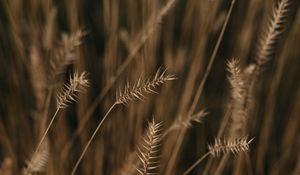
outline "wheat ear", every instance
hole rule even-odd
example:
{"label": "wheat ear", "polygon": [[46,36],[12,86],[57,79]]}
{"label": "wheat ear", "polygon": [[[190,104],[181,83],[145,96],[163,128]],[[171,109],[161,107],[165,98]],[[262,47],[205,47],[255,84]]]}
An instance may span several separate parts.
{"label": "wheat ear", "polygon": [[249,146],[251,142],[252,142],[254,138],[248,140],[247,136],[243,138],[228,140],[224,139],[224,140],[219,139],[215,139],[215,140],[214,144],[208,146],[209,151],[200,158],[191,166],[183,173],[183,175],[187,175],[188,174],[198,165],[207,157],[210,155],[213,157],[216,157],[221,155],[222,152],[224,154],[232,152],[235,156],[236,155],[241,152],[245,152],[249,150],[250,146]]}
{"label": "wheat ear", "polygon": [[[60,109],[67,107],[67,104],[71,102],[71,101],[75,101],[78,97],[77,92],[82,92],[85,88],[89,86],[89,81],[88,81],[86,76],[87,76],[86,72],[84,72],[79,76],[77,72],[75,72],[73,76],[74,77],[70,77],[70,81],[69,83],[64,85],[65,86],[61,92],[58,92],[57,98],[57,107],[55,112],[51,119],[50,123],[49,123],[47,128],[42,136],[36,149],[28,164],[29,165],[32,166],[32,164],[35,159],[44,140],[45,139],[48,132]],[[29,172],[30,167],[28,165],[25,172]]]}
{"label": "wheat ear", "polygon": [[166,70],[163,71],[159,68],[156,73],[155,76],[151,79],[146,80],[142,80],[141,77],[131,88],[128,82],[123,91],[119,91],[119,92],[116,97],[116,100],[109,109],[104,116],[97,126],[97,127],[90,138],[82,152],[80,156],[72,170],[71,174],[74,175],[80,163],[91,143],[94,138],[111,111],[116,105],[121,104],[127,104],[132,101],[135,100],[143,100],[146,96],[146,94],[152,93],[156,93],[155,89],[159,86],[163,84],[167,81],[170,81],[176,79],[174,75],[170,75],[166,74]]}
{"label": "wheat ear", "polygon": [[138,152],[137,154],[141,163],[141,166],[137,168],[138,173],[141,175],[148,175],[157,174],[153,171],[159,167],[159,160],[158,162],[159,156],[156,155],[159,151],[160,147],[161,136],[163,136],[159,133],[161,132],[162,124],[161,122],[157,123],[156,123],[153,118],[153,121],[149,123],[148,129],[146,134],[143,138],[144,143],[142,144],[142,148],[138,148]]}

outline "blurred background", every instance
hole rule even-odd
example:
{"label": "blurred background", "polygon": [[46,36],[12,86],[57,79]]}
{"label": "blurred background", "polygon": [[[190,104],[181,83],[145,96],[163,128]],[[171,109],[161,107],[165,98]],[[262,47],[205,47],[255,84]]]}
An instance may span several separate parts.
{"label": "blurred background", "polygon": [[[163,138],[160,153],[160,166],[156,173],[170,175],[181,174],[199,158],[208,151],[207,145],[213,143],[215,138],[226,138],[226,133],[219,131],[225,124],[225,131],[229,124],[226,119],[232,99],[226,63],[232,58],[238,59],[242,70],[253,63],[259,46],[259,41],[270,25],[268,21],[280,2],[276,0],[251,0],[247,1],[215,0],[50,0],[1,0],[0,5],[0,175],[20,174],[30,159],[40,138],[56,109],[56,93],[75,71],[88,73],[90,86],[85,93],[81,93],[77,103],[72,103],[65,109],[60,110],[47,136],[48,152],[48,163],[44,170],[35,174],[69,174],[98,123],[115,100],[117,91],[125,86],[126,82],[132,84],[141,77],[146,79],[154,75],[158,67],[167,68],[167,73],[176,75],[177,79],[162,85],[157,90],[158,94],[147,95],[146,100],[131,102],[127,105],[118,105],[114,108],[82,160],[76,174],[113,174],[137,174],[135,167],[137,160],[136,151],[147,128],[148,122],[154,119],[163,122],[163,129],[167,130],[179,117],[187,117],[194,102],[193,114],[205,109],[209,113],[201,123],[193,122],[190,127],[176,129]],[[270,58],[257,78],[252,99],[253,107],[244,126],[247,130],[246,135],[250,138],[254,138],[250,145],[250,151],[239,155],[206,159],[189,174],[300,174],[300,77],[300,13],[298,0],[290,0],[287,14],[284,18],[283,33],[275,43]],[[207,80],[204,75],[222,29],[225,24],[227,25]],[[197,90],[203,80],[205,84],[199,99],[195,99]],[[225,17],[229,17],[228,24]]]}

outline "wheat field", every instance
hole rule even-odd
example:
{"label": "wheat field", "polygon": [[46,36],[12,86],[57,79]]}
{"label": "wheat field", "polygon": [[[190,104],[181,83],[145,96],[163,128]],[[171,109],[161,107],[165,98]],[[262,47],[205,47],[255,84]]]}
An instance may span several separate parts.
{"label": "wheat field", "polygon": [[296,0],[97,0],[1,0],[0,5],[0,175],[151,175],[157,174],[166,175],[280,175],[285,174],[300,175],[300,1]]}

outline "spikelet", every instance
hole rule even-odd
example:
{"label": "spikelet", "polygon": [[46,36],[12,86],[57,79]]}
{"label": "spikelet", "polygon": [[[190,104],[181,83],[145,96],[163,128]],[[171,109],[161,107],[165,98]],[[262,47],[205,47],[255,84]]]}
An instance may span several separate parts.
{"label": "spikelet", "polygon": [[137,50],[142,46],[144,42],[148,40],[161,24],[162,22],[163,17],[165,17],[172,9],[175,6],[176,0],[169,0],[155,17],[149,20],[145,27],[138,36],[137,39],[137,41],[135,41],[136,48],[132,49],[135,50]]}
{"label": "spikelet", "polygon": [[268,25],[266,30],[260,40],[258,47],[257,55],[255,60],[258,67],[256,68],[256,72],[258,73],[264,64],[270,60],[270,58],[274,52],[275,48],[275,46],[280,38],[280,37],[283,32],[283,31],[288,14],[289,10],[288,8],[290,3],[289,0],[281,0],[281,1],[278,5],[278,7],[274,9],[272,16],[270,17]]}
{"label": "spikelet", "polygon": [[57,76],[64,72],[65,68],[76,60],[75,53],[75,49],[82,44],[82,39],[86,34],[87,33],[81,30],[79,30],[75,32],[70,34],[71,35],[63,34],[62,37],[61,41],[58,47],[53,51],[53,57],[49,60],[50,68],[50,73],[52,77],[50,77],[50,81],[55,81]]}
{"label": "spikelet", "polygon": [[68,106],[68,102],[69,103],[73,101],[76,101],[78,97],[78,95],[77,93],[85,90],[85,88],[89,86],[89,82],[87,79],[87,73],[85,72],[81,73],[80,77],[76,71],[73,76],[74,77],[70,77],[70,81],[69,83],[64,85],[64,87],[61,91],[57,93],[56,102],[57,100],[57,108],[64,108]]}
{"label": "spikelet", "polygon": [[159,156],[156,154],[159,152],[161,137],[160,131],[161,132],[162,123],[156,123],[153,118],[153,122],[149,123],[149,127],[146,134],[143,139],[144,143],[143,143],[141,148],[138,148],[138,156],[141,163],[141,165],[140,166],[136,168],[139,174],[144,175],[156,174],[155,171],[159,166],[159,160],[158,162]]}
{"label": "spikelet", "polygon": [[228,78],[230,84],[232,89],[232,98],[240,101],[240,100],[244,98],[244,88],[245,84],[243,79],[239,63],[240,62],[236,59],[233,58],[227,62],[227,69],[230,73],[230,75]]}
{"label": "spikelet", "polygon": [[168,75],[166,74],[166,70],[162,71],[160,70],[162,69],[158,69],[158,70],[153,78],[154,79],[142,80],[141,78],[131,87],[127,81],[127,83],[123,91],[120,90],[118,94],[116,96],[116,104],[127,104],[131,101],[136,100],[143,100],[146,96],[146,94],[157,93],[155,89],[166,82],[166,81],[170,81],[176,79],[174,75]]}
{"label": "spikelet", "polygon": [[228,80],[231,86],[232,106],[231,124],[229,130],[229,137],[232,138],[238,138],[246,136],[244,135],[246,131],[247,113],[244,106],[247,101],[247,94],[246,79],[243,74],[243,73],[240,68],[239,61],[236,59],[232,59],[227,62],[228,72],[229,70],[230,74],[228,77]]}
{"label": "spikelet", "polygon": [[212,145],[208,145],[208,147],[210,155],[214,157],[222,155],[221,154],[221,153],[225,154],[230,152],[234,154],[235,155],[241,152],[245,152],[249,150],[249,145],[253,140],[255,138],[252,138],[249,142],[247,137],[243,138],[241,138],[237,139],[227,140],[215,139],[215,143]]}
{"label": "spikelet", "polygon": [[46,168],[48,161],[50,149],[49,144],[49,142],[47,138],[42,144],[40,149],[34,154],[33,154],[29,163],[26,170],[24,170],[24,174],[26,175],[30,175],[34,173],[43,172],[47,169]]}
{"label": "spikelet", "polygon": [[163,136],[165,136],[169,133],[175,130],[181,129],[185,128],[184,129],[190,128],[192,126],[192,122],[201,123],[203,123],[202,122],[204,118],[208,114],[205,109],[204,109],[193,115],[185,117],[178,117],[170,127],[164,132]]}

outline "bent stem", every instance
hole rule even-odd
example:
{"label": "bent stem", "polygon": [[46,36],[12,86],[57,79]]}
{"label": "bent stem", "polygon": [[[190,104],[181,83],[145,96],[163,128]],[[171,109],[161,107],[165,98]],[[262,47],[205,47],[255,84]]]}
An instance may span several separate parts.
{"label": "bent stem", "polygon": [[100,122],[90,138],[84,149],[72,170],[71,175],[74,175],[80,163],[86,152],[92,141],[96,135],[98,131],[102,125],[103,123],[106,119],[109,114],[112,110],[117,104],[116,101],[109,109],[106,113],[102,120]]}
{"label": "bent stem", "polygon": [[189,173],[198,165],[207,157],[210,155],[210,152],[208,152],[200,158],[191,166],[181,175],[187,175]]}
{"label": "bent stem", "polygon": [[[42,136],[42,137],[36,149],[37,150],[35,150],[33,155],[34,155],[37,153],[43,142],[46,137],[47,134],[49,130],[52,125],[52,124],[56,117],[58,113],[61,108],[57,108],[48,126],[46,130]],[[31,165],[32,161],[32,157],[31,159],[27,167],[25,172],[28,172],[30,166],[29,165]],[[31,156],[33,157],[35,156]]]}

